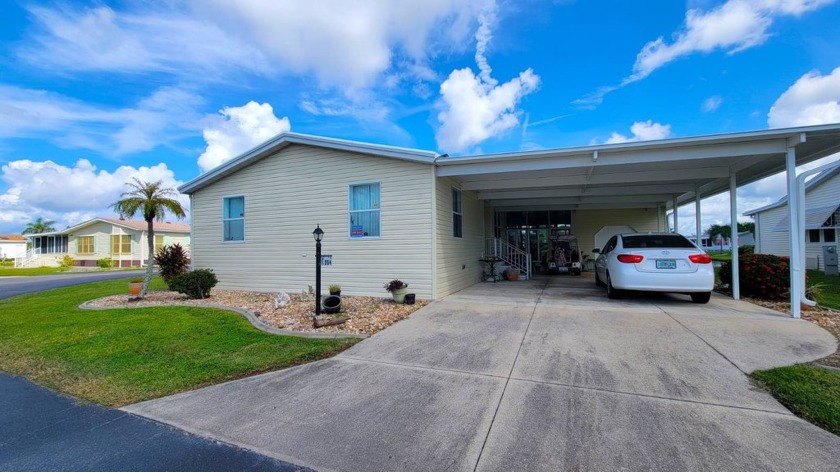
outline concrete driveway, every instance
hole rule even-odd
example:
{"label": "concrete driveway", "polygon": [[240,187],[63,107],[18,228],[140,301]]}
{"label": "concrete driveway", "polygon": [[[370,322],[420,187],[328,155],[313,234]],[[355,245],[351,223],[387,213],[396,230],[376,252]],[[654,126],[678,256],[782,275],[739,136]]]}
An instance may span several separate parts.
{"label": "concrete driveway", "polygon": [[840,438],[798,419],[766,393],[752,385],[745,372],[820,358],[836,350],[834,337],[814,325],[745,303],[715,296],[709,305],[694,305],[684,296],[651,296],[611,302],[589,277],[560,277],[516,283],[481,284],[427,306],[408,319],[364,341],[335,358],[126,407],[128,411],[175,425],[192,432],[228,441],[289,462],[322,470],[837,470]]}

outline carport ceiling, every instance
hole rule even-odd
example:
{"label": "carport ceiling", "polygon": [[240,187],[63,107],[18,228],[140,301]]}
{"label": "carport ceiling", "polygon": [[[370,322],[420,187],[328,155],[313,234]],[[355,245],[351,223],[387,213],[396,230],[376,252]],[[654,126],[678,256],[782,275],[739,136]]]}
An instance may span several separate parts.
{"label": "carport ceiling", "polygon": [[738,186],[742,186],[785,170],[785,158],[789,146],[795,149],[798,166],[840,151],[840,124],[699,137],[489,155],[438,159],[438,175],[451,177],[461,182],[462,189],[477,191],[480,198],[495,207],[549,207],[562,209],[613,208],[653,208],[676,199],[681,205],[695,200],[695,188],[703,198],[729,189],[731,172],[735,174]]}

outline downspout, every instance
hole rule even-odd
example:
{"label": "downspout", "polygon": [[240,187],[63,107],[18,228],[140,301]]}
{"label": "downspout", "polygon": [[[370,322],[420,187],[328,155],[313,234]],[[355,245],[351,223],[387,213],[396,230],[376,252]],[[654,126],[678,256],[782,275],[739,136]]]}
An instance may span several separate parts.
{"label": "downspout", "polygon": [[448,157],[447,153],[435,157],[432,162],[431,175],[431,226],[430,230],[431,234],[431,272],[430,276],[431,301],[437,298],[437,211],[437,200],[436,196],[437,188],[437,159]]}

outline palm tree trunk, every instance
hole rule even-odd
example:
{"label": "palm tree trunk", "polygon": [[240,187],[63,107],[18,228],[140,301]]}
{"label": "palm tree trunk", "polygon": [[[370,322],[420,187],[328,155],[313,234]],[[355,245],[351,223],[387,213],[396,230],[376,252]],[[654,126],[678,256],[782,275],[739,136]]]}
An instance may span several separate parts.
{"label": "palm tree trunk", "polygon": [[147,241],[149,254],[147,264],[146,273],[144,277],[141,291],[138,297],[143,298],[146,296],[148,287],[153,276],[154,252],[154,236],[153,219],[149,219],[147,222],[148,229],[147,230]]}

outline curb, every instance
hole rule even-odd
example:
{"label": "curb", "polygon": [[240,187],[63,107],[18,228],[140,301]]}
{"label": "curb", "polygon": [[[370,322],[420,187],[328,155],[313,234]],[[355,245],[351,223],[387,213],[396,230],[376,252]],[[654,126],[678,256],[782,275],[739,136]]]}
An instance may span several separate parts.
{"label": "curb", "polygon": [[292,331],[279,328],[269,325],[263,322],[252,312],[245,309],[223,305],[211,304],[213,305],[199,305],[183,303],[173,303],[164,305],[146,306],[136,306],[100,307],[89,304],[94,300],[81,303],[78,308],[83,310],[102,311],[117,309],[130,309],[153,308],[156,306],[176,306],[206,308],[212,308],[235,312],[243,316],[257,329],[271,334],[309,338],[338,339],[349,338],[367,339],[370,336],[365,334],[341,333],[328,333],[308,332]]}

